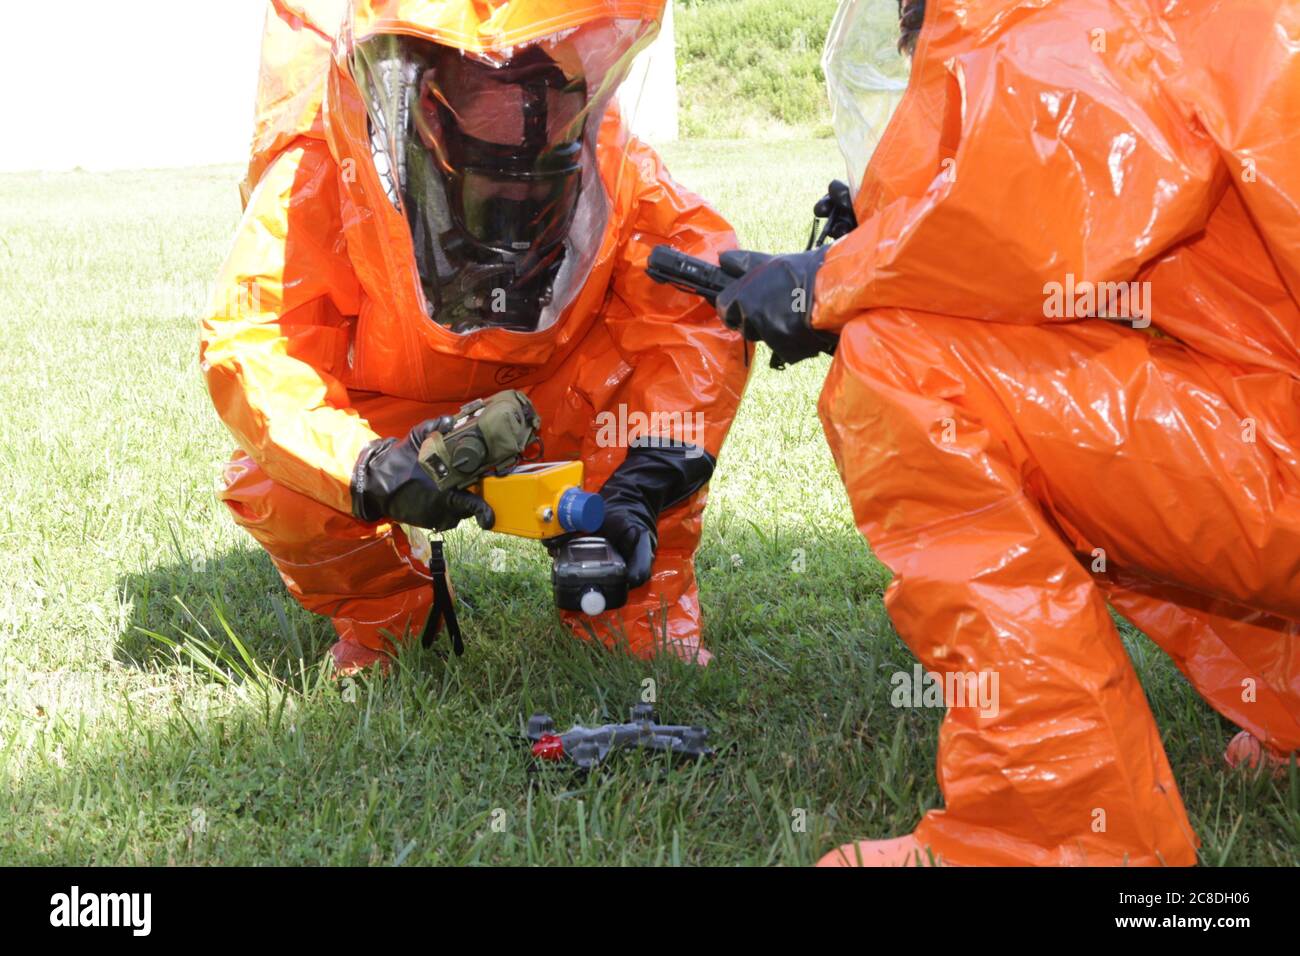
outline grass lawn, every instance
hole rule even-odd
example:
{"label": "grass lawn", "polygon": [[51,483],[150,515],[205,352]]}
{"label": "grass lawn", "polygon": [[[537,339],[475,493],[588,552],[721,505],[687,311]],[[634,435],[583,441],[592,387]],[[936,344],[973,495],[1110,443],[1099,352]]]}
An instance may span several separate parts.
{"label": "grass lawn", "polygon": [[676,0],[675,17],[682,132],[687,137],[782,138],[830,135],[831,119],[821,59],[824,43],[840,0]]}
{"label": "grass lawn", "polygon": [[[393,677],[338,687],[320,665],[332,638],[328,624],[290,601],[269,561],[214,500],[214,480],[233,443],[214,415],[198,371],[196,315],[237,221],[237,169],[169,172],[0,176],[0,540],[0,774],[0,863],[373,863],[808,864],[844,839],[903,834],[939,799],[933,767],[939,711],[890,708],[890,674],[913,664],[881,607],[887,573],[856,534],[814,411],[824,361],[779,374],[760,367],[716,475],[699,566],[713,667],[629,660],[577,642],[552,621],[545,553],[537,546],[463,529],[450,537],[470,649],[461,660],[412,651]],[[1147,690],[1208,864],[1293,864],[1300,853],[1300,781],[1224,773],[1219,758],[1232,729],[1204,705],[1152,643],[1130,631],[1125,638]],[[773,250],[803,245],[810,203],[841,166],[830,142],[693,142],[666,151],[676,174],[732,216],[744,243]],[[585,780],[556,767],[533,773],[520,726],[533,709],[546,709],[561,723],[619,718],[653,679],[664,719],[710,724],[723,753],[715,762],[677,768],[634,755]]]}

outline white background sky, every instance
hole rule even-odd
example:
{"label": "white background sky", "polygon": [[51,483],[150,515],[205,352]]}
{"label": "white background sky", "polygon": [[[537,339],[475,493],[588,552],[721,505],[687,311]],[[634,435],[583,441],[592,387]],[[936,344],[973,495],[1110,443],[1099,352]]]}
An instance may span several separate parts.
{"label": "white background sky", "polygon": [[0,170],[144,168],[244,161],[250,138],[265,0],[23,0],[5,4],[6,42],[0,61]]}
{"label": "white background sky", "polygon": [[[0,171],[170,167],[245,162],[250,141],[265,0],[18,0],[5,4],[6,42],[0,61]],[[639,124],[651,139],[675,138],[675,90],[669,58],[660,89],[649,88],[640,100]],[[667,108],[671,99],[671,118],[652,115]]]}

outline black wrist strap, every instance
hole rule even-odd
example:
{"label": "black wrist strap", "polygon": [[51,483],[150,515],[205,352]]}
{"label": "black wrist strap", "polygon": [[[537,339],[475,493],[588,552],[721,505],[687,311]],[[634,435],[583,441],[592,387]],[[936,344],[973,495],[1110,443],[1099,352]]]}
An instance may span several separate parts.
{"label": "black wrist strap", "polygon": [[423,646],[428,648],[433,646],[440,628],[441,622],[445,620],[448,634],[456,655],[461,656],[464,652],[464,643],[457,619],[454,597],[451,592],[443,541],[430,541],[431,549],[430,567],[434,597],[430,612],[422,637]]}

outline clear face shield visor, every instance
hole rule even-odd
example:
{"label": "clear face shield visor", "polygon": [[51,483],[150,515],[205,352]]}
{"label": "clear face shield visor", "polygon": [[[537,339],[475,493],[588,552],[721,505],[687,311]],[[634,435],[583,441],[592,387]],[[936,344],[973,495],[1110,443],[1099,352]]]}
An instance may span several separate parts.
{"label": "clear face shield visor", "polygon": [[907,87],[911,66],[910,51],[900,51],[900,17],[917,4],[912,0],[842,0],[829,32],[823,55],[823,65],[837,140],[848,167],[849,182],[855,195],[862,182],[867,166]]}
{"label": "clear face shield visor", "polygon": [[459,333],[491,326],[528,331],[537,329],[566,257],[574,254],[572,228],[586,189],[591,189],[595,131],[640,36],[649,30],[646,24],[603,20],[497,54],[475,54],[406,34],[379,34],[357,42],[351,68],[368,111],[371,157],[389,200],[408,220],[429,317]]}

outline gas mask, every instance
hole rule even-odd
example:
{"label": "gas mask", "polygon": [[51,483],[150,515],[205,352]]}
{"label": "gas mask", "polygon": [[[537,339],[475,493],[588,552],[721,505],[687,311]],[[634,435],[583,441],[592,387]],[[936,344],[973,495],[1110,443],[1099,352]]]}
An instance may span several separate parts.
{"label": "gas mask", "polygon": [[583,186],[584,137],[589,120],[589,90],[577,55],[565,56],[564,43],[527,45],[504,54],[474,55],[421,38],[382,33],[357,44],[352,69],[368,109],[372,157],[389,199],[407,219],[429,318],[457,334],[488,328],[533,332],[551,299]]}

